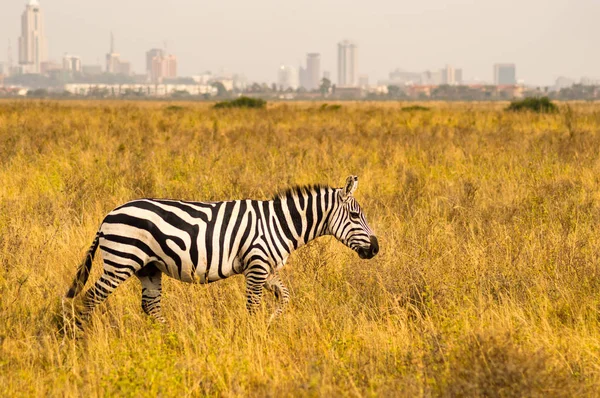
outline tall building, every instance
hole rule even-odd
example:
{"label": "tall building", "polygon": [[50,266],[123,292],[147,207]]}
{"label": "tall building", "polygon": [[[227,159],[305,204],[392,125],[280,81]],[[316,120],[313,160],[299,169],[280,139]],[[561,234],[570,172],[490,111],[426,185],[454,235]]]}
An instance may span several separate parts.
{"label": "tall building", "polygon": [[417,72],[413,72],[405,71],[399,68],[398,68],[393,71],[389,73],[389,83],[392,85],[405,85],[420,84],[422,79],[422,74]]}
{"label": "tall building", "polygon": [[73,73],[81,73],[82,69],[81,58],[77,56],[65,54],[63,58],[63,65],[62,69],[65,71]]}
{"label": "tall building", "polygon": [[356,44],[347,40],[338,43],[338,87],[355,87],[358,83],[358,71],[357,48]]}
{"label": "tall building", "polygon": [[421,84],[426,85],[437,85],[444,84],[444,70],[442,69],[438,71],[431,71],[427,70],[421,74]]}
{"label": "tall building", "polygon": [[9,38],[8,44],[7,53],[6,72],[5,70],[4,75],[9,76],[11,73],[13,68],[12,47],[10,39]]}
{"label": "tall building", "polygon": [[155,57],[162,57],[165,55],[163,50],[161,49],[154,48],[146,52],[146,70],[149,76],[150,75],[151,75],[153,67],[153,62]]}
{"label": "tall building", "polygon": [[131,63],[120,59],[120,54],[115,51],[115,45],[114,36],[111,31],[110,42],[110,52],[106,54],[106,72],[111,74],[132,75]]}
{"label": "tall building", "polygon": [[458,85],[462,83],[462,69],[457,69],[450,65],[446,65],[446,67],[441,70],[442,76],[442,80],[441,84]]}
{"label": "tall building", "polygon": [[111,31],[110,40],[110,52],[106,54],[106,73],[117,74],[120,72],[120,55],[115,52],[114,40],[114,36]]}
{"label": "tall building", "polygon": [[47,61],[40,63],[40,73],[44,75],[47,75],[57,73],[61,71],[62,71],[62,64],[51,61]]}
{"label": "tall building", "polygon": [[314,90],[319,88],[321,84],[320,63],[320,53],[308,53],[306,61],[307,65],[306,70],[306,90]]}
{"label": "tall building", "polygon": [[463,82],[463,73],[462,69],[455,69],[455,82],[457,85],[461,85]]}
{"label": "tall building", "polygon": [[308,83],[306,67],[305,69],[303,66],[299,66],[298,78],[299,82],[299,87],[305,88],[306,89],[307,88],[309,84]]}
{"label": "tall building", "polygon": [[167,67],[166,74],[166,78],[177,78],[177,68],[178,64],[177,57],[173,55],[169,55],[165,57],[166,59]]}
{"label": "tall building", "polygon": [[442,78],[442,84],[454,85],[455,83],[455,68],[447,64],[445,68],[441,70]]}
{"label": "tall building", "polygon": [[[165,79],[173,79],[177,77],[177,58],[173,55],[164,55],[163,51],[155,53],[157,54],[152,58],[150,68],[149,74],[150,80],[154,83],[161,83]],[[152,52],[156,50],[154,49],[147,52],[147,57]]]}
{"label": "tall building", "polygon": [[115,73],[128,76],[132,74],[132,72],[131,63],[127,61],[119,61],[118,67],[116,72]]}
{"label": "tall building", "polygon": [[297,79],[298,75],[293,67],[284,65],[281,65],[278,71],[278,88],[283,89],[281,90],[286,90],[290,88],[295,90],[298,86],[298,81]]}
{"label": "tall building", "polygon": [[41,64],[46,61],[47,52],[46,47],[46,40],[43,33],[44,29],[43,18],[38,1],[36,0],[29,0],[22,15],[21,24],[21,35],[19,38],[19,63],[22,69],[26,73],[41,73]]}
{"label": "tall building", "polygon": [[506,64],[494,64],[494,81],[495,85],[512,85],[516,84],[516,68],[515,64],[504,63]]}

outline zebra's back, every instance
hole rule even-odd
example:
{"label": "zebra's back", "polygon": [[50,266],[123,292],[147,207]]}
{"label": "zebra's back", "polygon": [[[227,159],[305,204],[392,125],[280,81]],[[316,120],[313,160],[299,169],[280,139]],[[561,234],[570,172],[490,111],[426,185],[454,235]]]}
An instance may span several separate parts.
{"label": "zebra's back", "polygon": [[193,202],[159,199],[140,199],[131,201],[111,211],[105,218],[100,229],[100,245],[105,263],[114,267],[116,272],[129,269],[134,271],[150,263],[155,263],[160,270],[171,277],[187,282],[206,283],[226,278],[241,271],[240,257],[251,245],[257,234],[257,214],[251,200],[244,200],[221,202]]}

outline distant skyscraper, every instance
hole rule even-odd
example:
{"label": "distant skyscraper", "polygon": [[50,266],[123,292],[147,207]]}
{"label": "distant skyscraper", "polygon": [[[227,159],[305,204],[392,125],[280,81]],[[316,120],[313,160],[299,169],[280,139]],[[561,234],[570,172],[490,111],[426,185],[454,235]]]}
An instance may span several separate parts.
{"label": "distant skyscraper", "polygon": [[[172,55],[165,55],[162,51],[156,55],[152,58],[150,67],[149,76],[151,81],[155,83],[161,83],[165,79],[173,79],[177,77],[177,60],[176,56]],[[157,50],[154,49],[147,52],[147,56],[152,52]]]}
{"label": "distant skyscraper", "polygon": [[40,73],[45,75],[52,74],[62,71],[62,64],[50,61],[45,61],[40,64]]}
{"label": "distant skyscraper", "polygon": [[81,58],[77,56],[69,55],[65,54],[63,58],[63,70],[66,71],[73,73],[81,73],[82,69]]}
{"label": "distant skyscraper", "polygon": [[494,64],[494,83],[497,85],[512,85],[516,84],[516,68],[515,64]]}
{"label": "distant skyscraper", "polygon": [[131,63],[126,61],[119,61],[118,67],[116,72],[117,74],[126,75],[128,76],[132,74]]}
{"label": "distant skyscraper", "polygon": [[12,71],[13,67],[13,60],[12,55],[13,57],[12,51],[12,47],[10,39],[9,39],[8,43],[7,54],[7,73],[6,71],[5,75],[10,75]]}
{"label": "distant skyscraper", "polygon": [[115,52],[114,37],[113,33],[111,31],[110,40],[110,52],[106,54],[106,72],[109,73],[116,74],[120,73],[120,55]]}
{"label": "distant skyscraper", "polygon": [[421,74],[421,84],[426,85],[437,85],[444,84],[444,69],[442,69],[438,71],[426,71]]}
{"label": "distant skyscraper", "polygon": [[457,69],[450,65],[448,65],[443,69],[441,71],[442,79],[441,84],[457,85],[462,83],[462,69]]}
{"label": "distant skyscraper", "polygon": [[308,83],[306,67],[305,69],[302,65],[301,67],[300,65],[298,75],[299,83],[299,87],[305,88],[306,89],[307,88],[309,84]]}
{"label": "distant skyscraper", "polygon": [[111,31],[110,40],[110,52],[106,56],[106,72],[108,73],[115,74],[130,75],[132,74],[131,63],[120,59],[120,54],[115,51],[115,42],[113,33]]}
{"label": "distant skyscraper", "polygon": [[177,66],[178,64],[177,57],[173,55],[169,55],[165,57],[166,59],[167,66],[166,75],[167,78],[177,78]]}
{"label": "distant skyscraper", "polygon": [[353,87],[358,85],[358,73],[357,48],[356,44],[346,40],[338,43],[338,86],[343,87]]}
{"label": "distant skyscraper", "polygon": [[153,61],[155,57],[162,57],[165,55],[163,50],[161,49],[154,48],[146,52],[146,70],[149,76],[151,74],[153,67]]}
{"label": "distant skyscraper", "polygon": [[563,76],[560,76],[560,77],[556,79],[555,83],[552,89],[557,91],[562,89],[565,88],[571,87],[575,82],[574,80]]}
{"label": "distant skyscraper", "polygon": [[455,83],[455,68],[449,65],[445,65],[447,66],[441,71],[442,77],[442,84],[454,85]]}
{"label": "distant skyscraper", "polygon": [[422,80],[422,76],[421,73],[415,72],[411,72],[405,71],[399,68],[398,68],[393,71],[389,73],[389,83],[392,85],[401,85],[420,84]]}
{"label": "distant skyscraper", "polygon": [[293,67],[284,65],[281,65],[278,71],[278,88],[283,89],[281,90],[286,90],[290,88],[295,90],[298,86],[298,75]]}
{"label": "distant skyscraper", "polygon": [[314,90],[319,88],[321,83],[320,66],[320,53],[307,53],[307,59],[306,76],[307,84],[306,88],[309,90]]}
{"label": "distant skyscraper", "polygon": [[46,40],[43,32],[44,30],[43,17],[37,0],[29,0],[22,15],[21,28],[21,35],[19,39],[19,63],[25,73],[41,73],[41,63],[46,61]]}
{"label": "distant skyscraper", "polygon": [[461,85],[463,82],[463,76],[462,69],[455,69],[455,82],[457,85]]}

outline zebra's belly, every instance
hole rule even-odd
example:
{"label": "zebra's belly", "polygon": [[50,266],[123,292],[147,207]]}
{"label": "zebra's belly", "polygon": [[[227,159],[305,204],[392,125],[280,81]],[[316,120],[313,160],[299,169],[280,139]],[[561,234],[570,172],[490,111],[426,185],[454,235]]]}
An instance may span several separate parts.
{"label": "zebra's belly", "polygon": [[181,265],[181,271],[174,265],[159,265],[159,269],[168,276],[181,281],[189,283],[197,283],[204,284],[227,278],[239,272],[241,265],[237,258],[219,263],[218,259],[212,261],[209,268],[206,258],[199,258],[197,266],[193,266],[189,261]]}

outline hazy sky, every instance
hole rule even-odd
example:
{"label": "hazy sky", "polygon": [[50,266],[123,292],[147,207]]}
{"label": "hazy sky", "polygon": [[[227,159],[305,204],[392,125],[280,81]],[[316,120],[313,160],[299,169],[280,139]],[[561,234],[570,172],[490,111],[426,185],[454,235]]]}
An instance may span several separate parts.
{"label": "hazy sky", "polygon": [[[411,71],[436,70],[447,64],[462,68],[465,78],[492,81],[494,62],[514,62],[517,66],[517,77],[529,84],[552,84],[557,77],[562,75],[578,79],[582,76],[600,77],[600,0],[421,0],[417,1],[391,0],[352,1],[332,0],[231,0],[209,1],[179,0],[40,0],[51,59],[60,60],[65,52],[80,55],[84,64],[104,63],[104,54],[108,51],[110,30],[114,31],[117,50],[123,59],[132,61],[135,73],[143,73],[145,50],[168,43],[168,49],[179,58],[179,75],[192,75],[206,70],[244,73],[250,81],[275,81],[279,64],[290,64],[297,67],[307,52],[321,52],[323,70],[329,70],[336,80],[336,42],[348,38],[358,43],[359,73],[368,75],[371,83],[384,78],[396,67]],[[6,50],[9,38],[13,46],[13,59],[17,61],[17,42],[20,30],[20,19],[26,0],[1,0],[0,13],[0,60],[6,60]]]}

